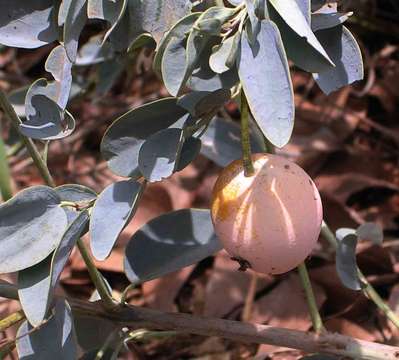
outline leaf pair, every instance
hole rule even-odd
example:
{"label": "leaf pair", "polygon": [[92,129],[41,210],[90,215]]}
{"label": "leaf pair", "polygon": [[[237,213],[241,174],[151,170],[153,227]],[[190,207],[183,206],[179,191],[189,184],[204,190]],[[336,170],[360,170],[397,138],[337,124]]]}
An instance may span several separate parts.
{"label": "leaf pair", "polygon": [[165,85],[168,90],[173,96],[177,96],[183,91],[186,86],[194,90],[202,90],[213,91],[222,88],[230,88],[238,81],[233,72],[220,76],[213,71],[209,65],[209,59],[211,55],[213,46],[219,44],[222,26],[229,20],[235,16],[237,10],[223,7],[212,7],[202,13],[193,13],[182,19],[173,26],[169,32],[165,35],[160,44],[154,62],[154,68],[161,74]]}
{"label": "leaf pair", "polygon": [[76,242],[88,227],[89,215],[86,210],[80,213],[62,208],[61,201],[92,201],[97,195],[83,187],[67,185],[59,188],[55,189],[44,186],[37,186],[21,191],[9,201],[0,206],[0,234],[2,250],[0,257],[1,263],[0,272],[4,273],[18,271],[18,293],[22,307],[30,323],[34,326],[38,326],[47,316],[52,306],[53,294],[61,273]]}
{"label": "leaf pair", "polygon": [[200,127],[200,120],[206,120],[204,126],[209,122],[219,107],[230,98],[230,91],[220,90],[213,92],[192,92],[180,98],[167,98],[149,103],[128,112],[115,121],[106,131],[101,144],[102,153],[112,171],[121,176],[136,178],[143,176],[150,182],[159,181],[184,168],[198,155],[201,145],[200,140],[193,136]]}

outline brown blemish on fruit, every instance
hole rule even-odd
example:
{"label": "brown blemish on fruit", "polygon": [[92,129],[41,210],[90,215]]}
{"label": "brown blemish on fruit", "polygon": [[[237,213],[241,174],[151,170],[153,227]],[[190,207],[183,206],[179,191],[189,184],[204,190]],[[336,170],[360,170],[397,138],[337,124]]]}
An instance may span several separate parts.
{"label": "brown blemish on fruit", "polygon": [[237,262],[240,266],[238,270],[239,271],[243,271],[243,272],[251,268],[252,267],[249,261],[246,260],[239,257],[231,257],[231,259]]}
{"label": "brown blemish on fruit", "polygon": [[214,200],[212,203],[212,213],[215,219],[223,221],[227,219],[231,213],[232,209],[236,207],[235,203],[237,199],[237,195],[239,190],[239,185],[228,185],[218,190],[217,188],[214,194]]}
{"label": "brown blemish on fruit", "polygon": [[283,167],[288,170],[289,168],[290,170],[290,166],[288,164]]}

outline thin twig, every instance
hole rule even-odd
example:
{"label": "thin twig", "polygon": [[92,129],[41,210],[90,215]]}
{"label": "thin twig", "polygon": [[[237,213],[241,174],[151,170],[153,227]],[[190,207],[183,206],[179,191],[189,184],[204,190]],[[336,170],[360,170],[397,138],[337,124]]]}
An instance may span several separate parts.
{"label": "thin twig", "polygon": [[305,293],[306,299],[308,304],[309,312],[311,316],[314,332],[319,333],[325,331],[321,317],[318,308],[314,293],[312,287],[308,272],[304,262],[298,266],[298,271]]}
{"label": "thin twig", "polygon": [[0,192],[3,200],[5,201],[9,200],[12,196],[12,192],[10,172],[7,158],[6,149],[4,142],[2,138],[1,127],[1,123],[0,125]]}
{"label": "thin twig", "polygon": [[0,332],[4,331],[10,327],[16,324],[25,318],[23,311],[18,311],[11,314],[5,318],[1,320],[0,321]]}

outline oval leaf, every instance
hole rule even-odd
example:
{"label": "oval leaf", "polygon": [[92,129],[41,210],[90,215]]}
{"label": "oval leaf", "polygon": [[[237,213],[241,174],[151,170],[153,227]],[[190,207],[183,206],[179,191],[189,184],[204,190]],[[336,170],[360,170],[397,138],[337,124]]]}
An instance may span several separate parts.
{"label": "oval leaf", "polygon": [[26,1],[22,2],[13,0],[1,0],[1,6],[2,10],[0,14],[0,43],[7,46],[25,48],[36,48],[52,42],[58,38],[58,30],[54,2],[53,0],[44,0]]}
{"label": "oval leaf", "polygon": [[151,221],[133,235],[126,248],[124,263],[125,272],[129,280],[134,284],[136,284],[156,278],[178,270],[197,262],[213,254],[221,249],[221,245],[214,232],[209,210],[189,209],[183,209],[166,214]]}
{"label": "oval leaf", "polygon": [[140,148],[146,139],[157,132],[170,126],[187,114],[186,110],[180,107],[176,103],[177,99],[173,98],[166,98],[164,99],[149,103],[128,112],[120,117],[110,126],[105,134],[101,144],[101,150],[104,157],[108,162],[108,165],[112,171],[119,175],[132,177],[139,175],[138,166],[138,157]]}
{"label": "oval leaf", "polygon": [[97,193],[93,190],[85,186],[76,184],[66,184],[55,188],[55,190],[62,201],[77,202],[87,202],[95,200],[97,197]]}
{"label": "oval leaf", "polygon": [[240,79],[252,113],[256,121],[263,133],[272,144],[278,147],[284,146],[289,140],[293,131],[295,109],[294,104],[294,98],[290,74],[286,56],[278,29],[271,21],[263,20],[260,24],[260,30],[257,39],[259,44],[257,48],[252,49],[245,30],[242,35],[238,69]]}
{"label": "oval leaf", "polygon": [[90,225],[90,243],[92,252],[95,258],[99,260],[104,260],[109,256],[116,241],[122,231],[134,215],[140,197],[144,189],[143,185],[133,180],[127,180],[114,183],[108,186],[99,196],[92,211]]}
{"label": "oval leaf", "polygon": [[57,284],[62,271],[77,241],[83,234],[89,222],[90,217],[87,210],[79,214],[75,212],[75,219],[66,230],[60,243],[54,253],[38,264],[34,266],[19,272],[18,277],[18,293],[21,304],[25,314],[29,322],[32,326],[37,326],[41,324],[48,314],[48,311],[51,305],[55,288]]}
{"label": "oval leaf", "polygon": [[314,77],[319,86],[324,93],[328,94],[354,82],[363,79],[364,75],[364,70],[362,56],[360,49],[354,37],[346,27],[342,26],[338,26],[333,28],[319,31],[316,34],[319,39],[335,63],[336,67],[314,75]]}
{"label": "oval leaf", "polygon": [[34,329],[26,320],[18,329],[16,345],[18,354],[20,360],[52,360],[56,359],[63,360],[68,360],[77,359],[78,354],[75,331],[70,307],[65,300],[59,300],[56,305],[54,314],[52,318],[38,329]]}
{"label": "oval leaf", "polygon": [[160,131],[150,136],[140,148],[139,157],[139,167],[140,171],[147,180],[151,182],[159,181],[172,175],[176,168],[176,164],[180,156],[181,147],[184,140],[183,135],[183,130],[175,128],[168,128]]}
{"label": "oval leaf", "polygon": [[60,206],[60,198],[54,190],[45,186],[37,186],[22,191],[10,200],[0,206],[0,245],[1,249],[0,256],[0,273],[8,273],[22,270],[37,264],[46,258],[58,245],[62,237],[67,226],[67,217],[65,212]]}
{"label": "oval leaf", "polygon": [[227,66],[227,63],[230,57],[235,59],[238,49],[238,41],[239,33],[237,33],[233,36],[228,38],[223,42],[219,45],[213,48],[212,53],[209,59],[209,64],[211,69],[216,73],[220,74],[225,72],[229,70],[231,66]]}

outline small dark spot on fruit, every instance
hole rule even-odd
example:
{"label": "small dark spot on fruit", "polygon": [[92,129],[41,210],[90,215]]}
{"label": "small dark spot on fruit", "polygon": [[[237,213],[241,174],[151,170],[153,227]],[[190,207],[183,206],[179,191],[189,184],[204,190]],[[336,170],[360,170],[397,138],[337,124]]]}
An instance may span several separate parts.
{"label": "small dark spot on fruit", "polygon": [[239,257],[231,257],[232,260],[237,261],[240,266],[238,270],[239,271],[245,271],[250,268],[252,268],[252,267],[249,261],[246,260]]}
{"label": "small dark spot on fruit", "polygon": [[288,164],[283,167],[288,170],[289,168],[290,170],[290,166]]}
{"label": "small dark spot on fruit", "polygon": [[308,180],[310,185],[312,185],[312,180],[310,179]]}

